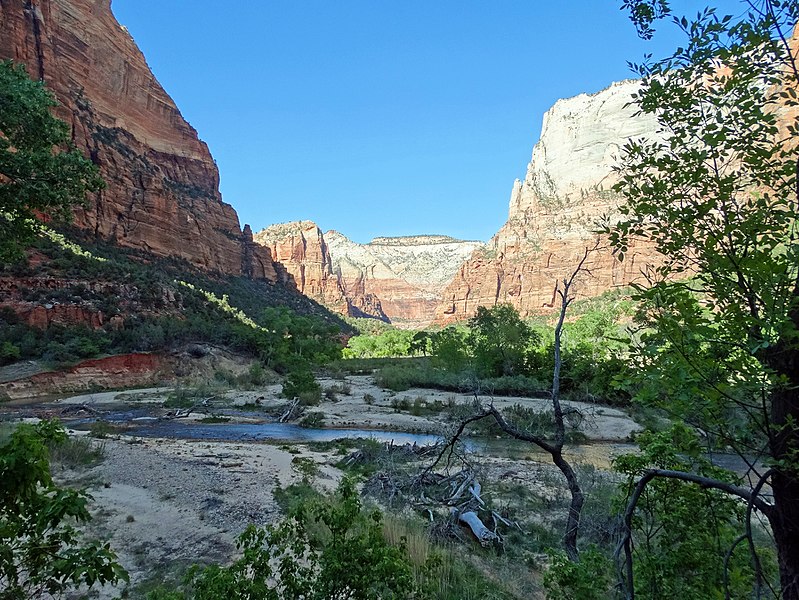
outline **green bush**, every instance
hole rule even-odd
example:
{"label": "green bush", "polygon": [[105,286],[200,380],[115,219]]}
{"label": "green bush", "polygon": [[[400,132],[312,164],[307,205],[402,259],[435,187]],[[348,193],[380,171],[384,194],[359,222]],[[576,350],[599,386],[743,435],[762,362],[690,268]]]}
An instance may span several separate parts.
{"label": "green bush", "polygon": [[613,571],[610,559],[594,548],[589,548],[582,551],[579,562],[571,562],[564,553],[558,553],[551,555],[551,561],[549,567],[544,575],[544,586],[547,592],[547,600],[605,600],[612,596],[610,589],[611,575]]}
{"label": "green bush", "polygon": [[298,424],[302,427],[307,428],[320,428],[324,427],[325,421],[323,413],[316,411],[305,414],[300,420]]}
{"label": "green bush", "polygon": [[0,345],[0,366],[11,363],[17,360],[21,357],[21,351],[19,347],[8,341],[3,341]]}
{"label": "green bush", "polygon": [[382,516],[378,511],[368,512],[363,510],[354,483],[345,477],[334,496],[310,503],[302,503],[279,524],[261,529],[251,525],[239,538],[237,544],[243,556],[230,566],[193,567],[187,575],[185,594],[161,595],[157,598],[193,598],[197,600],[208,600],[222,598],[256,598],[264,600],[326,600],[330,598],[374,599],[379,598],[411,598],[414,590],[412,569],[404,547],[388,544],[382,534]]}
{"label": "green bush", "polygon": [[318,404],[321,400],[321,387],[315,379],[314,375],[310,369],[301,365],[289,372],[284,381],[282,389],[282,395],[287,398],[299,398],[302,394],[306,393],[306,399],[317,398],[315,403]]}
{"label": "green bush", "polygon": [[90,496],[84,492],[57,487],[51,476],[47,447],[63,450],[69,441],[61,425],[51,421],[43,421],[35,425],[20,424],[0,449],[0,531],[0,597],[10,599],[38,597],[43,590],[55,598],[70,590],[90,588],[96,584],[115,583],[128,580],[127,574],[117,561],[116,556],[108,544],[83,543],[73,524],[88,522],[91,518],[86,508]]}

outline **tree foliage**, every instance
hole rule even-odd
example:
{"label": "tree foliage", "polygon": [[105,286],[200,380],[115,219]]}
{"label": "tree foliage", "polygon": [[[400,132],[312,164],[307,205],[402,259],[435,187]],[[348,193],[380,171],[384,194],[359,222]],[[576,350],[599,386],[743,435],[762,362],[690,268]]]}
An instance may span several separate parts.
{"label": "tree foliage", "polygon": [[47,595],[56,596],[81,586],[127,581],[128,576],[116,560],[116,556],[107,543],[82,543],[72,522],[85,523],[91,518],[86,508],[90,496],[84,492],[60,488],[52,481],[46,443],[59,443],[67,438],[63,428],[55,422],[44,421],[34,425],[20,424],[0,450],[0,572],[0,600],[20,600]]}
{"label": "tree foliage", "polygon": [[[755,574],[747,545],[735,540],[745,528],[746,504],[717,489],[703,489],[697,485],[676,479],[655,479],[645,489],[639,501],[633,520],[634,565],[636,593],[643,598],[675,598],[701,600],[714,597],[749,598],[755,583]],[[630,496],[639,477],[651,468],[689,472],[734,484],[736,479],[735,475],[710,463],[695,431],[682,424],[674,424],[670,429],[659,433],[645,432],[638,440],[641,453],[621,456],[614,461],[614,468],[627,477],[623,498]],[[768,548],[757,548],[758,559],[767,577],[773,578],[776,572],[773,553]]]}
{"label": "tree foliage", "polygon": [[[712,9],[702,10],[695,19],[672,18],[685,35],[686,44],[665,60],[636,66],[644,80],[634,100],[642,111],[657,116],[661,138],[632,140],[624,147],[618,190],[625,197],[620,224],[607,230],[621,259],[634,240],[646,240],[661,253],[663,262],[651,272],[651,285],[639,290],[643,308],[638,319],[646,329],[638,357],[643,367],[644,399],[703,429],[714,443],[734,449],[752,465],[750,496],[758,495],[760,481],[770,480],[774,502],[761,505],[771,525],[779,556],[783,598],[799,599],[799,244],[797,240],[797,93],[799,73],[787,39],[799,16],[799,1],[766,0],[749,2],[741,17],[722,16]],[[668,1],[639,0],[624,3],[643,37],[651,37],[655,20],[670,13]],[[766,461],[772,470],[756,468],[757,458]]]}
{"label": "tree foliage", "polygon": [[41,82],[31,81],[22,65],[17,65],[10,61],[0,61],[0,258],[6,259],[19,255],[23,247],[32,240],[36,231],[36,215],[40,212],[59,219],[70,217],[73,206],[84,201],[86,192],[99,190],[103,184],[99,176],[97,167],[70,144],[68,124],[52,116],[50,109],[58,104]]}
{"label": "tree foliage", "polygon": [[490,308],[479,306],[475,315],[469,321],[470,332],[468,340],[478,374],[485,377],[520,374],[526,370],[528,356],[540,339],[535,331],[521,319],[515,308],[510,304],[499,304]]}

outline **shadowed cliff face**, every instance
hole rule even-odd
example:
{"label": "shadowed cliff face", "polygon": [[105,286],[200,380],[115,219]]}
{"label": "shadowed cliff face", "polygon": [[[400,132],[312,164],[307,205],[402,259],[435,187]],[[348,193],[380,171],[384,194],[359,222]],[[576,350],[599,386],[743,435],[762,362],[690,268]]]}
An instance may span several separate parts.
{"label": "shadowed cliff face", "polygon": [[220,200],[218,170],[207,148],[154,77],[132,38],[113,16],[109,0],[0,0],[0,57],[24,63],[32,77],[42,79],[61,104],[55,114],[71,125],[73,142],[99,166],[108,188],[89,198],[88,206],[75,212],[76,225],[121,245],[146,250],[160,256],[176,256],[206,269],[276,281],[277,276],[269,251],[253,243],[249,229],[241,230],[235,209]]}
{"label": "shadowed cliff face", "polygon": [[[555,302],[555,287],[558,281],[572,272],[588,247],[595,246],[597,222],[605,216],[614,221],[621,200],[611,189],[616,180],[613,168],[624,144],[629,138],[653,137],[656,131],[656,122],[651,115],[635,115],[636,107],[627,105],[639,85],[635,80],[617,83],[593,95],[584,94],[557,102],[545,115],[540,139],[534,149],[524,181],[516,181],[511,192],[508,221],[483,249],[479,249],[462,265],[445,291],[436,312],[436,323],[443,324],[472,317],[479,306],[492,306],[498,303],[511,303],[524,315],[550,310]],[[618,262],[601,242],[600,249],[591,254],[586,264],[591,273],[580,278],[575,290],[582,296],[593,296],[615,287],[628,285],[642,277],[642,270],[656,258],[653,248],[644,246],[631,247],[623,262]]]}
{"label": "shadowed cliff face", "polygon": [[462,241],[444,236],[419,236],[399,238],[376,238],[368,244],[358,244],[336,231],[322,232],[312,220],[273,225],[254,235],[255,241],[269,248],[272,255],[299,291],[336,311],[351,316],[366,316],[388,321],[400,327],[423,327],[431,322],[442,291],[459,265],[476,248],[484,246],[481,242]]}
{"label": "shadowed cliff face", "polygon": [[389,321],[382,308],[380,299],[367,291],[361,286],[346,287],[339,274],[333,270],[331,257],[325,237],[313,221],[300,221],[273,225],[255,234],[255,241],[266,248],[278,263],[284,278],[302,293],[341,314],[357,317],[366,317]]}

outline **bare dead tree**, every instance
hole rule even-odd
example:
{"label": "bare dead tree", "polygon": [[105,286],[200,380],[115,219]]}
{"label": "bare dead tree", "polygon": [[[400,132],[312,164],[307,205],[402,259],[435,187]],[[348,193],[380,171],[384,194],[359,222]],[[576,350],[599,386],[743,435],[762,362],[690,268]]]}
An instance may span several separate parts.
{"label": "bare dead tree", "polygon": [[510,437],[533,444],[549,454],[553,463],[562,473],[566,481],[571,498],[563,540],[566,553],[569,559],[575,562],[579,561],[579,552],[577,543],[581,516],[585,498],[574,468],[563,455],[566,438],[565,412],[560,400],[560,386],[562,363],[561,345],[565,318],[569,307],[575,299],[574,286],[576,281],[581,274],[591,274],[585,265],[590,254],[598,249],[601,241],[597,240],[593,247],[586,247],[583,255],[574,271],[556,285],[556,293],[560,301],[560,309],[554,333],[554,365],[551,394],[551,401],[553,410],[554,432],[551,439],[519,428],[508,422],[500,411],[491,403],[475,414],[461,422],[454,436],[447,442],[436,460],[423,473],[429,473],[440,461],[444,454],[454,446],[468,424],[485,418],[492,417],[501,430]]}

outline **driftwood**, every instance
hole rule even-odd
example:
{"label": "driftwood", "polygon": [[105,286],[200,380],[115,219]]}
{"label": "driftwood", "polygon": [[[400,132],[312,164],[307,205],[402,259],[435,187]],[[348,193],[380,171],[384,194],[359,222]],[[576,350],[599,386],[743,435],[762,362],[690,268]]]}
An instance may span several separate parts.
{"label": "driftwood", "polygon": [[452,508],[452,512],[457,515],[458,521],[468,526],[481,545],[486,547],[500,541],[500,537],[494,532],[487,528],[474,511],[469,511],[458,514],[456,509]]}
{"label": "driftwood", "polygon": [[287,409],[283,413],[279,418],[277,422],[284,423],[299,415],[295,415],[299,406],[300,398],[295,398],[289,405]]}
{"label": "driftwood", "polygon": [[191,406],[183,412],[179,409],[174,410],[167,413],[163,418],[166,419],[175,419],[186,418],[190,416],[193,412],[197,412],[200,408],[209,406],[210,398],[205,398]]}

